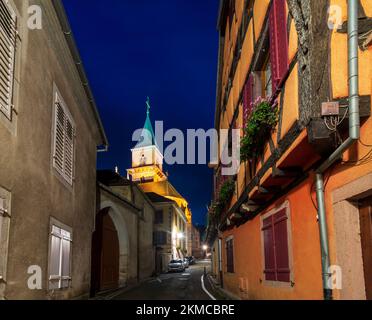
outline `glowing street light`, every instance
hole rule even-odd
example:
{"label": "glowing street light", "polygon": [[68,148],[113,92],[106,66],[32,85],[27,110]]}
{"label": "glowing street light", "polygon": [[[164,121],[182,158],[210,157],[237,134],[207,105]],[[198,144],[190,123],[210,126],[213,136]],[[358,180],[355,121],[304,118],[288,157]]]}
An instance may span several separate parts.
{"label": "glowing street light", "polygon": [[202,248],[204,251],[207,251],[208,247],[207,245],[203,245]]}

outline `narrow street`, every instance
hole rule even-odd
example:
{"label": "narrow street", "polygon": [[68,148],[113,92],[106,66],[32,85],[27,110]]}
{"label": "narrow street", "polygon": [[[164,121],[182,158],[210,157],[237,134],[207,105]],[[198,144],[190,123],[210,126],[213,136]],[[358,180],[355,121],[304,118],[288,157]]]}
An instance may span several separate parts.
{"label": "narrow street", "polygon": [[[209,268],[210,264],[210,260],[199,260],[196,264],[191,266],[183,273],[170,273],[162,274],[157,278],[149,280],[137,287],[123,293],[113,298],[113,300],[211,300],[211,298],[203,289],[201,280],[205,267]],[[207,279],[205,277],[205,286],[208,291],[211,291],[210,286]]]}

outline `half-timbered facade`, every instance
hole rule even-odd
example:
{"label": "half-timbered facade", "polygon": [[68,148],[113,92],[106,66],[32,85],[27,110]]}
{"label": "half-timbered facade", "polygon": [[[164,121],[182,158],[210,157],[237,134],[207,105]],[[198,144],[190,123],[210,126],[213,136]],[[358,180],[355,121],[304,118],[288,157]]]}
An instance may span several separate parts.
{"label": "half-timbered facade", "polygon": [[[367,231],[371,226],[370,204],[372,167],[370,156],[372,142],[370,113],[371,109],[371,30],[372,4],[367,0],[296,1],[274,0],[221,0],[218,26],[220,37],[217,96],[215,123],[217,129],[240,129],[242,141],[248,133],[253,118],[258,119],[257,111],[263,101],[271,106],[276,121],[265,138],[255,141],[250,149],[259,153],[251,153],[241,161],[239,172],[233,177],[221,175],[221,164],[215,168],[215,183],[214,202],[211,206],[207,239],[214,248],[212,256],[213,272],[225,289],[242,299],[360,299],[371,298],[371,279],[366,267],[371,266],[371,234]],[[234,191],[230,201],[217,213],[221,191],[226,181],[234,181]],[[351,138],[352,126],[360,128],[360,136]],[[338,281],[342,276],[342,288]]]}

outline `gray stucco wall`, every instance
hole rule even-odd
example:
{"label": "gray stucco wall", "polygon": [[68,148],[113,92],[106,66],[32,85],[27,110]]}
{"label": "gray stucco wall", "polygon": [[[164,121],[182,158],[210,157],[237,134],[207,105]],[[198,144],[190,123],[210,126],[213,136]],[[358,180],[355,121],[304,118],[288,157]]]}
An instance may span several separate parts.
{"label": "gray stucco wall", "polygon": [[[155,259],[153,243],[153,229],[154,209],[140,190],[134,186],[129,185],[127,186],[121,186],[109,187],[114,193],[132,203],[132,204],[140,210],[135,210],[127,205],[117,197],[104,190],[100,189],[100,204],[101,210],[109,206],[114,212],[110,212],[110,215],[113,220],[118,233],[119,242],[125,246],[126,239],[128,239],[127,262],[127,266],[123,266],[123,261],[120,262],[120,268],[127,268],[127,278],[124,282],[121,274],[120,278],[120,286],[134,283],[148,278],[154,273],[155,267]],[[115,219],[115,215],[120,215],[121,219]],[[120,249],[125,251],[125,247]]]}
{"label": "gray stucco wall", "polygon": [[[5,297],[9,299],[22,299],[69,298],[78,296],[89,292],[90,280],[90,262],[92,233],[94,226],[96,191],[96,147],[99,139],[97,125],[94,119],[88,102],[53,8],[50,1],[31,1],[42,6],[43,29],[33,31],[26,28],[27,9],[30,1],[14,0],[19,15],[20,33],[17,45],[16,78],[18,85],[15,91],[15,106],[17,113],[10,124],[2,117],[0,121],[0,186],[11,193],[11,209],[7,279]],[[66,187],[57,176],[52,166],[53,84],[58,87],[76,124],[75,153],[75,179],[73,188]],[[47,290],[48,276],[49,226],[51,216],[73,229],[72,259],[72,281],[70,289],[52,292]],[[29,290],[27,286],[27,268],[31,265],[39,265],[42,270],[42,290]]]}

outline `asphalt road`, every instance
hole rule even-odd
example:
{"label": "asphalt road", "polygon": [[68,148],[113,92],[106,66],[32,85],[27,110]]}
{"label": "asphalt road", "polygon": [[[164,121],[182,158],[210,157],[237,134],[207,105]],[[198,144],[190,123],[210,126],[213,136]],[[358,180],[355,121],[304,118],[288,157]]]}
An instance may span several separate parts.
{"label": "asphalt road", "polygon": [[[201,279],[204,272],[204,267],[210,268],[210,261],[199,261],[194,265],[190,266],[184,273],[168,273],[160,275],[158,278],[152,279],[144,283],[137,287],[122,293],[113,298],[115,300],[212,300],[202,288]],[[209,288],[208,280],[205,277],[205,287]]]}

